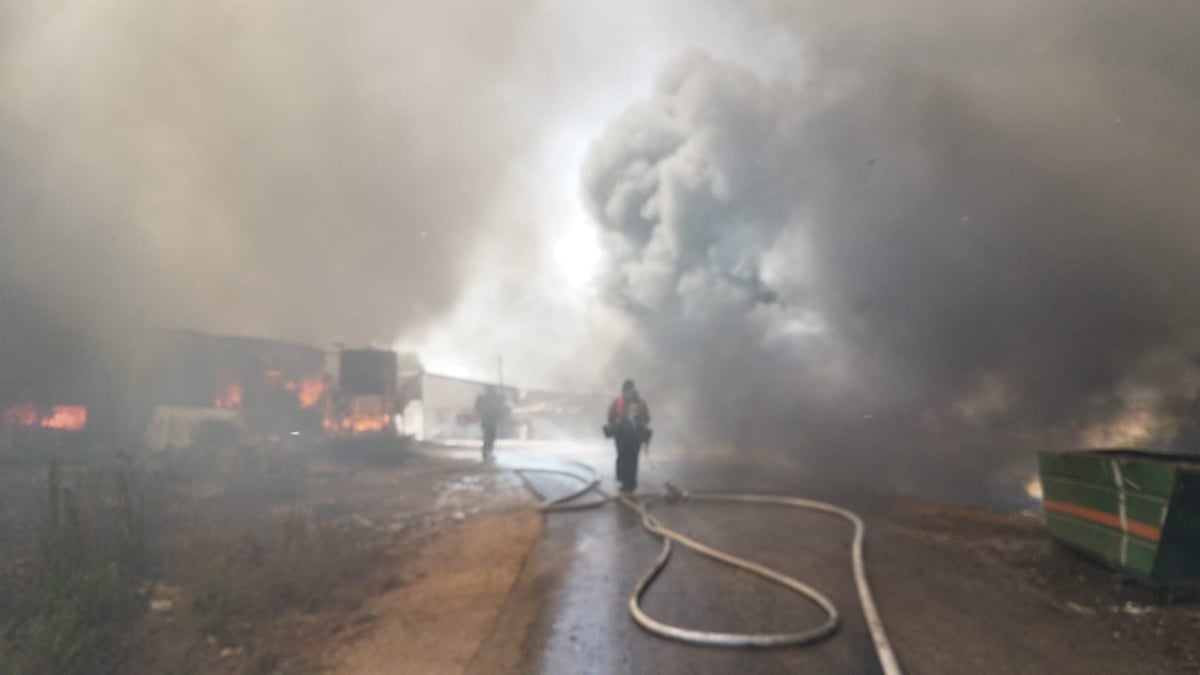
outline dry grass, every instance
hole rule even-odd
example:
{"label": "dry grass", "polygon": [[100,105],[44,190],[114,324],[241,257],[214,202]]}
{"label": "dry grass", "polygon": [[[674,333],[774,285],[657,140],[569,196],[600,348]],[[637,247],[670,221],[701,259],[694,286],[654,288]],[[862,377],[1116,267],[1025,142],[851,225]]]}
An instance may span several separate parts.
{"label": "dry grass", "polygon": [[184,534],[171,548],[164,569],[166,579],[186,589],[201,631],[225,645],[245,645],[246,629],[292,611],[312,613],[340,600],[337,591],[343,584],[365,576],[382,554],[382,541],[372,533],[350,522],[320,522],[300,510],[295,510],[243,531],[206,528]]}
{"label": "dry grass", "polygon": [[47,470],[44,511],[40,514],[37,552],[28,560],[9,561],[0,577],[0,608],[5,616],[0,642],[0,659],[12,673],[107,673],[116,671],[121,659],[121,635],[140,615],[144,602],[139,587],[152,571],[153,559],[147,531],[148,491],[144,489],[140,473],[132,466],[90,469],[67,480],[56,463]]}
{"label": "dry grass", "polygon": [[[357,601],[339,591],[345,584],[366,574],[382,553],[381,535],[352,518],[316,519],[304,503],[311,450],[225,443],[179,452],[100,460],[70,467],[50,466],[37,481],[41,488],[0,504],[0,542],[20,542],[0,552],[0,672],[14,675],[137,672],[218,672],[210,667],[224,645],[237,645],[240,658],[235,672],[280,672],[284,652],[263,627],[286,615],[319,612],[340,603],[353,607]],[[164,613],[146,612],[154,588],[170,588],[177,601]],[[34,468],[26,466],[2,476],[5,481],[33,483]],[[169,640],[145,639],[152,624],[170,623]]]}

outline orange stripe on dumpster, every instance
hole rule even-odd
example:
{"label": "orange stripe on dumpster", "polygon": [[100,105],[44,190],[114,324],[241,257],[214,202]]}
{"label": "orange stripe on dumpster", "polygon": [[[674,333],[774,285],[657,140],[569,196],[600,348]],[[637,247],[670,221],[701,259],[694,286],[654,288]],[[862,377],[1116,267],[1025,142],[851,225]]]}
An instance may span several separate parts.
{"label": "orange stripe on dumpster", "polygon": [[[1042,503],[1045,510],[1071,516],[1099,524],[1120,531],[1122,530],[1120,518],[1115,514],[1071,503],[1047,499]],[[1159,542],[1161,535],[1161,529],[1130,519],[1127,523],[1128,532],[1140,538],[1153,542]]]}

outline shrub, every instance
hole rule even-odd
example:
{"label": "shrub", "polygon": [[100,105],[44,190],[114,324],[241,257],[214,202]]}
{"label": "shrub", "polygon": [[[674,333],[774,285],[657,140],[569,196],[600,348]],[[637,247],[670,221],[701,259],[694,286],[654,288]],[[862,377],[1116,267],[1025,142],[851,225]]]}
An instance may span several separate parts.
{"label": "shrub", "polygon": [[0,636],[0,655],[12,673],[102,674],[112,672],[119,666],[123,633],[141,613],[145,602],[140,589],[153,564],[147,533],[145,496],[139,490],[139,474],[133,467],[87,471],[72,485],[67,485],[57,463],[51,463],[47,472],[45,505],[36,564],[31,568],[10,570],[0,588],[4,605],[13,611]]}

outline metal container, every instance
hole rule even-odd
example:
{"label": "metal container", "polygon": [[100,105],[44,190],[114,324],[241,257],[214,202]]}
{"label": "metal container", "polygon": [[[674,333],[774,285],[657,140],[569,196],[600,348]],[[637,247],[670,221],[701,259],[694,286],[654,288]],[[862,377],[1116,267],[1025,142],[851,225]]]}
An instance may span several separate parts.
{"label": "metal container", "polygon": [[339,372],[339,388],[345,394],[356,396],[381,396],[392,397],[396,391],[398,366],[398,354],[393,351],[364,349],[365,350],[345,350],[341,352]]}
{"label": "metal container", "polygon": [[1195,585],[1200,582],[1200,456],[1137,450],[1092,450],[1064,452],[1041,452],[1039,460],[1045,518],[1051,534],[1062,543],[1112,567],[1151,582],[1166,585]]}

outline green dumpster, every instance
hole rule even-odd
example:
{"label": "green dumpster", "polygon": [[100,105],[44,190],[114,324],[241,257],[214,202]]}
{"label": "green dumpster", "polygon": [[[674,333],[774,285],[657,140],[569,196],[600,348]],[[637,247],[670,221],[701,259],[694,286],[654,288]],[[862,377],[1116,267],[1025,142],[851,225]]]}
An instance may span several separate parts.
{"label": "green dumpster", "polygon": [[1140,450],[1086,450],[1063,452],[1041,452],[1039,460],[1045,518],[1051,534],[1065,545],[1142,579],[1165,585],[1195,585],[1200,582],[1200,456]]}

